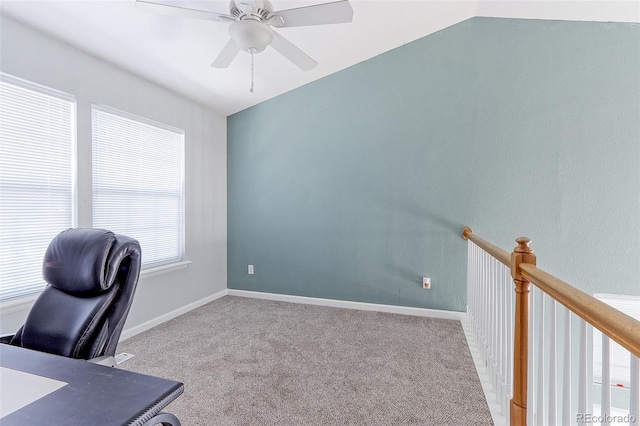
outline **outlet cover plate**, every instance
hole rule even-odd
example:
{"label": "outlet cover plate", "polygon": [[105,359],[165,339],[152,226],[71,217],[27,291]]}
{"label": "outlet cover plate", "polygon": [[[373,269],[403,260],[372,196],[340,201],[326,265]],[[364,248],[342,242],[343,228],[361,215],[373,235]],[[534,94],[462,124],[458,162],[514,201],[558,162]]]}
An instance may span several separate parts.
{"label": "outlet cover plate", "polygon": [[423,277],[422,280],[422,284],[424,289],[431,289],[431,285],[430,278],[428,277]]}

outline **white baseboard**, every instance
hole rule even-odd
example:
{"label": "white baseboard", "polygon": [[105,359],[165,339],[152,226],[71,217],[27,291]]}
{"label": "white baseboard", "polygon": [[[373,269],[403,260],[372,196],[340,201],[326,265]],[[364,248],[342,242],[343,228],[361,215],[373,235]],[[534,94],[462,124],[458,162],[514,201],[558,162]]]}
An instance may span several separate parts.
{"label": "white baseboard", "polygon": [[496,392],[493,388],[492,381],[490,377],[486,366],[482,360],[479,349],[477,345],[466,317],[462,322],[462,324],[465,335],[482,387],[493,421],[495,426],[505,426],[509,424],[509,417],[506,413],[502,412],[501,408],[497,402]]}
{"label": "white baseboard", "polygon": [[121,335],[120,342],[127,339],[206,304],[227,295],[233,296],[254,298],[277,301],[351,309],[382,312],[427,317],[464,321],[467,317],[465,312],[448,311],[392,305],[377,304],[328,299],[259,292],[233,289],[226,289],[138,325],[124,330]]}
{"label": "white baseboard", "polygon": [[124,329],[119,340],[122,341],[148,330],[160,324],[170,320],[215,300],[227,295],[227,291],[226,289],[219,292],[194,302],[172,311],[133,327]]}
{"label": "white baseboard", "polygon": [[304,304],[308,304],[341,308],[392,313],[399,314],[447,319],[460,320],[466,319],[466,312],[461,312],[430,309],[400,306],[347,301],[340,300],[319,298],[298,296],[233,289],[227,289],[228,295],[233,296],[245,297]]}

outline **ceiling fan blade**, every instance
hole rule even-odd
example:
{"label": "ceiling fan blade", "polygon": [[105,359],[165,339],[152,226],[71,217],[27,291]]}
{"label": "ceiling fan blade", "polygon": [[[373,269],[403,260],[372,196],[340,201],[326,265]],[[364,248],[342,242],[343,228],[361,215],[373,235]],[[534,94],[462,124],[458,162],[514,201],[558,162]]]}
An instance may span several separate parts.
{"label": "ceiling fan blade", "polygon": [[142,11],[160,14],[185,17],[188,18],[202,19],[220,21],[234,21],[233,17],[223,14],[219,14],[214,12],[196,9],[188,8],[169,3],[143,0],[136,0],[135,4],[138,9]]}
{"label": "ceiling fan blade", "polygon": [[274,31],[274,38],[271,44],[272,47],[290,61],[304,71],[312,70],[318,63],[301,50],[279,34]]}
{"label": "ceiling fan blade", "polygon": [[236,42],[232,39],[230,39],[211,65],[212,67],[221,68],[226,68],[229,66],[240,50],[240,49]]}
{"label": "ceiling fan blade", "polygon": [[348,0],[342,0],[335,2],[320,4],[297,8],[278,11],[273,12],[272,15],[276,15],[283,19],[279,22],[276,21],[273,25],[277,27],[293,27],[300,26],[317,25],[352,22],[353,16],[353,10]]}

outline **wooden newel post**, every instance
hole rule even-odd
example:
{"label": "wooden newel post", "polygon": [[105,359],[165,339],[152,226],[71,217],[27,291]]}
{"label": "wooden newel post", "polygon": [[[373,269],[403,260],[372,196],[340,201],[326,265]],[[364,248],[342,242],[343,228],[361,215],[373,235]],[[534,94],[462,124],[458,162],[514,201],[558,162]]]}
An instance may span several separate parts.
{"label": "wooden newel post", "polygon": [[518,245],[511,254],[511,274],[514,281],[516,297],[515,306],[514,362],[513,364],[514,370],[513,396],[510,405],[510,424],[513,426],[526,425],[527,413],[527,380],[528,356],[529,309],[530,282],[521,274],[520,263],[526,263],[536,265],[536,257],[529,245],[530,239],[523,237],[515,239]]}

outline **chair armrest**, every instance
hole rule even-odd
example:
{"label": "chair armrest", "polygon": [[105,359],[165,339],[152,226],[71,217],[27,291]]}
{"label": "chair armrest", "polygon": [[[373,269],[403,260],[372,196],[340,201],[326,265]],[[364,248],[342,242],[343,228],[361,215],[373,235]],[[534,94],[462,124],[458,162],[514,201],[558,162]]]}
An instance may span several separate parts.
{"label": "chair armrest", "polygon": [[0,344],[10,344],[10,343],[14,336],[14,334],[1,334],[0,337]]}

